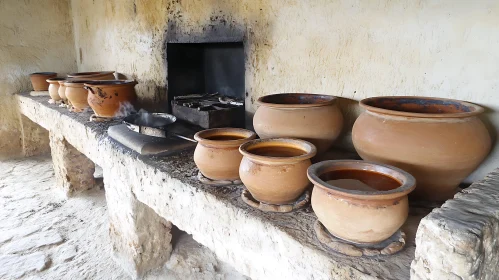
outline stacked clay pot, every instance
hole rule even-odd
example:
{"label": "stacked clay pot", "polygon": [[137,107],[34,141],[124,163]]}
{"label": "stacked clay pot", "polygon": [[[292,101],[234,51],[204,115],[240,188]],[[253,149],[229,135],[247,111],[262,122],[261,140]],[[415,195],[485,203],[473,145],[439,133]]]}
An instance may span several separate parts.
{"label": "stacked clay pot", "polygon": [[85,109],[89,107],[88,100],[87,102],[88,96],[88,90],[84,88],[84,84],[92,81],[86,80],[66,80],[63,85],[66,87],[65,94],[66,97],[72,105],[75,112],[81,112]]}
{"label": "stacked clay pot", "polygon": [[269,139],[263,139],[253,140],[241,145],[239,149],[243,157],[239,169],[239,175],[242,181],[255,200],[266,203],[277,205],[288,204],[296,201],[305,190],[309,184],[306,174],[306,170],[311,164],[310,160],[316,153],[316,149],[314,145],[304,140],[279,138],[271,138]]}
{"label": "stacked clay pot", "polygon": [[360,106],[366,109],[355,122],[352,133],[353,143],[358,153],[363,159],[392,165],[407,171],[416,178],[418,185],[413,194],[416,199],[431,201],[443,201],[453,196],[459,184],[478,167],[491,149],[491,139],[487,130],[478,116],[484,111],[482,107],[466,102],[448,99],[424,97],[375,97],[365,99],[360,102]]}
{"label": "stacked clay pot", "polygon": [[83,84],[88,91],[88,96],[87,100],[89,105],[93,110],[97,116],[104,117],[114,117],[127,114],[134,110],[134,106],[137,98],[134,87],[138,82],[131,80],[104,80],[100,81],[91,81]]}
{"label": "stacked clay pot", "polygon": [[248,130],[235,128],[216,128],[201,131],[195,134],[194,138],[198,143],[194,153],[194,160],[201,173],[206,177],[213,180],[234,180],[239,179],[239,166],[243,157],[239,150],[239,146],[247,141],[255,139],[256,135],[254,132]]}
{"label": "stacked clay pot", "polygon": [[34,91],[47,91],[49,87],[49,82],[48,84],[47,79],[49,79],[57,77],[57,73],[53,72],[38,72],[30,74],[30,78]]}
{"label": "stacked clay pot", "polygon": [[58,82],[59,84],[58,93],[62,101],[67,102],[67,98],[65,94],[66,88],[65,84],[66,80],[59,80]]}
{"label": "stacked clay pot", "polygon": [[60,101],[61,99],[58,92],[59,88],[59,81],[63,81],[66,79],[64,78],[51,78],[46,80],[49,84],[48,90],[49,92],[49,94],[52,100],[56,101]]}
{"label": "stacked clay pot", "polygon": [[98,72],[86,72],[72,73],[67,75],[68,79],[75,80],[115,80],[114,71],[102,71]]}
{"label": "stacked clay pot", "polygon": [[343,117],[341,112],[337,106],[337,98],[333,96],[313,94],[289,93],[264,96],[258,99],[259,107],[254,115],[253,124],[256,132],[262,139],[275,137],[290,138],[296,138],[308,141],[315,145],[318,153],[322,153],[330,148],[335,140],[339,135],[343,126]]}
{"label": "stacked clay pot", "polygon": [[[363,161],[351,160],[331,160],[314,164],[307,171],[308,178],[314,185],[312,196],[312,207],[319,220],[327,229],[330,233],[339,238],[356,243],[378,243],[389,238],[403,225],[407,218],[409,209],[407,196],[415,187],[416,182],[413,176],[403,170],[386,165]],[[362,184],[359,186],[351,182],[341,183],[340,180],[356,180]]]}

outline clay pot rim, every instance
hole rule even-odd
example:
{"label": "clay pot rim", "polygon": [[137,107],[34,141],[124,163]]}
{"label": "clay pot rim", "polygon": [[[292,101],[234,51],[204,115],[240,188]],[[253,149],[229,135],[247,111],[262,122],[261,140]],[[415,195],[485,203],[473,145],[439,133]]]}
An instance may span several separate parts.
{"label": "clay pot rim", "polygon": [[50,76],[57,75],[57,73],[55,72],[35,72],[28,75],[31,76]]}
{"label": "clay pot rim", "polygon": [[[367,200],[384,200],[393,199],[405,196],[415,189],[416,185],[416,179],[409,173],[396,167],[384,164],[360,160],[328,160],[313,164],[307,169],[307,175],[310,181],[316,186],[326,191],[343,197]],[[350,170],[354,169],[359,170],[375,172],[392,178],[402,183],[398,188],[386,191],[372,191],[350,190],[333,186],[333,185],[327,183],[319,177],[324,173],[336,170],[343,170],[345,169]]]}
{"label": "clay pot rim", "polygon": [[[279,93],[277,94],[272,94],[260,97],[257,101],[257,104],[268,107],[277,108],[290,108],[288,109],[297,108],[306,108],[327,106],[335,103],[337,99],[336,96],[320,94],[304,93]],[[316,97],[322,101],[315,103],[308,103],[304,104],[296,103],[278,103],[272,102],[268,99],[283,97],[287,96],[298,96],[312,98]]]}
{"label": "clay pot rim", "polygon": [[65,78],[57,77],[53,78],[45,79],[47,80],[45,81],[51,84],[59,84],[59,81],[62,81],[67,80]]}
{"label": "clay pot rim", "polygon": [[85,76],[94,76],[92,77],[98,76],[102,76],[115,73],[115,71],[95,71],[93,72],[79,72],[71,73],[67,75],[70,78],[81,78]]}
{"label": "clay pot rim", "polygon": [[[478,115],[484,112],[484,108],[478,105],[468,102],[459,100],[443,98],[434,97],[414,96],[379,96],[377,97],[372,97],[364,99],[359,102],[359,105],[369,111],[382,114],[401,116],[409,117],[430,118],[462,118],[474,116]],[[369,104],[381,99],[405,99],[428,100],[437,100],[443,102],[458,104],[467,108],[471,110],[467,112],[445,113],[420,113],[414,112],[400,111],[378,107]]]}
{"label": "clay pot rim", "polygon": [[94,80],[66,80],[64,83],[65,86],[68,87],[72,87],[83,88],[85,83],[91,82]]}
{"label": "clay pot rim", "polygon": [[120,86],[135,85],[138,83],[134,80],[94,80],[92,81],[87,81],[85,84],[84,82],[84,86],[90,87],[94,86],[105,87],[111,87]]}
{"label": "clay pot rim", "polygon": [[[252,140],[256,138],[256,133],[250,130],[239,128],[214,128],[212,129],[208,129],[197,132],[194,136],[194,139],[203,145],[213,147],[238,147],[248,141]],[[212,140],[205,138],[216,135],[235,135],[245,137],[244,139],[228,140]]]}
{"label": "clay pot rim", "polygon": [[[269,138],[265,139],[258,139],[249,141],[241,145],[239,148],[240,153],[244,156],[257,161],[265,162],[288,163],[298,162],[309,159],[316,155],[317,151],[315,145],[307,141],[299,139],[287,138]],[[266,144],[273,144],[281,144],[285,143],[287,147],[291,146],[296,149],[299,149],[305,152],[305,154],[297,156],[285,157],[280,157],[264,156],[255,154],[248,151],[250,147],[259,145],[262,146],[266,146]]]}

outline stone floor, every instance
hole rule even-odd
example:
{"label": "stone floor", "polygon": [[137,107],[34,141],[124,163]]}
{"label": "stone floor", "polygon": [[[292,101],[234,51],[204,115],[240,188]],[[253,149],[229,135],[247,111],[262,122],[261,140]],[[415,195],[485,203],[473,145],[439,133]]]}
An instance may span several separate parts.
{"label": "stone floor", "polygon": [[[113,260],[107,231],[108,227],[105,198],[103,187],[94,189],[69,200],[64,199],[61,191],[57,190],[50,157],[44,156],[0,162],[0,245],[0,279],[129,279],[129,277]],[[197,243],[187,234],[178,231],[174,238],[174,250],[170,259],[162,268],[152,272],[144,278],[148,279],[248,279],[237,272],[231,267],[217,260],[211,251]]]}

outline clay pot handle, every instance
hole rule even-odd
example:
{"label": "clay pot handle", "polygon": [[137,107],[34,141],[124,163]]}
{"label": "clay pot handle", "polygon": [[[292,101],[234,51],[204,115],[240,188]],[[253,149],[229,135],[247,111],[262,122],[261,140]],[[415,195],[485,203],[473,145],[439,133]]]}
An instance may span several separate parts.
{"label": "clay pot handle", "polygon": [[84,86],[83,88],[90,91],[92,94],[96,94],[95,93],[92,88],[88,86]]}

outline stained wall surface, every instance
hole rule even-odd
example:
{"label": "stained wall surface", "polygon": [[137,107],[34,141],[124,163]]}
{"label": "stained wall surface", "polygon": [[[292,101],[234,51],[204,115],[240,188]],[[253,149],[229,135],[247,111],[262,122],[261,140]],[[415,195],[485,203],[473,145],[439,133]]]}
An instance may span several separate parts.
{"label": "stained wall surface", "polygon": [[46,131],[19,114],[18,108],[14,94],[23,91],[27,91],[32,89],[29,77],[29,73],[47,71],[65,73],[77,70],[69,2],[64,0],[26,0],[22,1],[14,0],[1,0],[0,5],[0,158],[36,154],[39,150],[48,150],[48,135]]}
{"label": "stained wall surface", "polygon": [[[342,97],[340,104],[346,119],[346,128],[342,138],[338,142],[339,146],[352,149],[350,129],[361,110],[355,102],[366,97],[382,95],[418,95],[454,98],[478,103],[488,109],[484,117],[495,142],[499,120],[499,24],[499,2],[493,0],[473,1],[342,1],[320,0],[316,1],[296,0],[165,0],[157,1],[135,0],[71,0],[78,68],[82,71],[97,70],[116,70],[140,82],[136,88],[144,106],[158,110],[164,107],[168,87],[167,70],[166,43],[183,42],[206,42],[243,41],[245,46],[247,111],[255,112],[257,98],[267,94],[283,92],[300,92],[323,93]],[[496,146],[486,162],[468,181],[480,178],[499,164],[499,150]]]}

